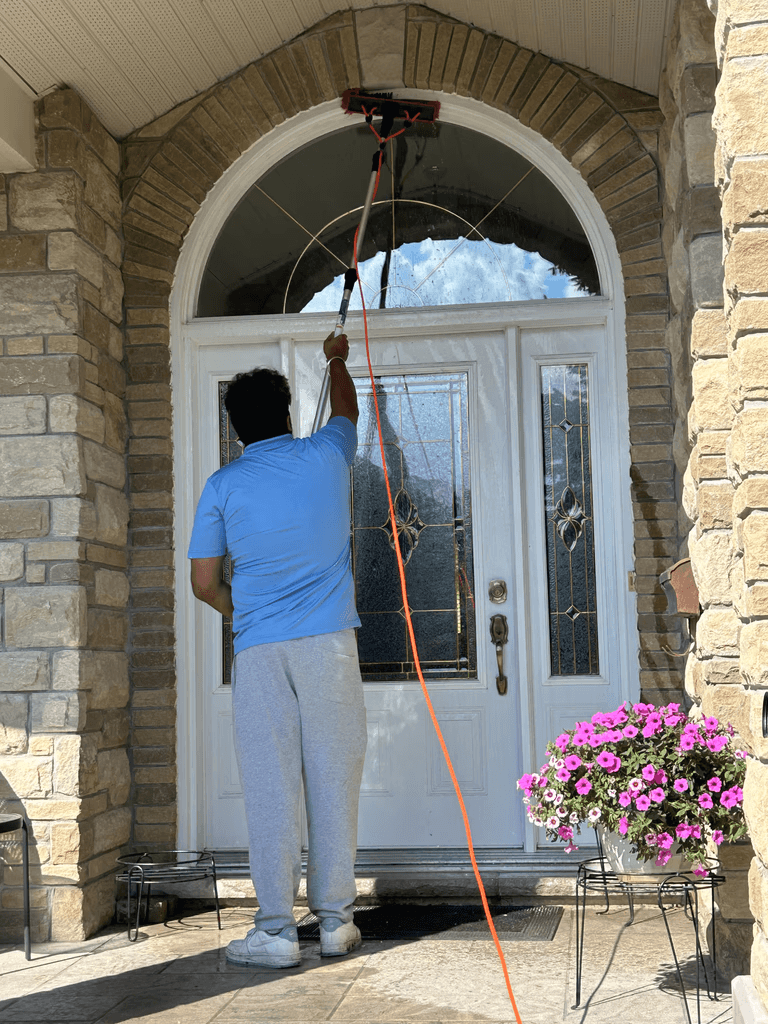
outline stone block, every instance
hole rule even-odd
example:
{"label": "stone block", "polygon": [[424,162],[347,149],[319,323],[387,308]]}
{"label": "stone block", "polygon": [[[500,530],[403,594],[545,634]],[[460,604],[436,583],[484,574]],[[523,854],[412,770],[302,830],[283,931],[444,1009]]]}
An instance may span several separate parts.
{"label": "stone block", "polygon": [[113,652],[88,652],[84,659],[82,667],[82,685],[90,690],[89,709],[116,709],[125,707],[128,702],[130,689],[129,684],[127,655],[122,652]]}
{"label": "stone block", "polygon": [[[5,755],[0,753],[0,794],[5,798],[17,799],[34,798],[41,801],[53,793],[53,758],[13,754]],[[34,821],[36,805],[27,807],[28,816]]]}
{"label": "stone block", "polygon": [[98,776],[101,786],[106,786],[108,790],[110,803],[114,807],[119,807],[126,803],[130,792],[131,780],[131,772],[126,749],[101,750],[98,755]]}
{"label": "stone block", "polygon": [[[102,543],[120,546],[127,544],[128,503],[125,494],[120,490],[116,490],[111,486],[96,484],[95,488],[96,526],[96,539]],[[120,461],[124,468],[124,463]]]}
{"label": "stone block", "polygon": [[51,682],[48,653],[40,651],[16,651],[12,652],[0,652],[0,678],[3,691],[23,691],[46,690],[50,688]]}
{"label": "stone block", "polygon": [[85,491],[85,475],[79,442],[76,438],[68,436],[41,436],[22,438],[0,438],[0,494],[4,497],[28,497],[48,495],[75,495]]}
{"label": "stone block", "polygon": [[725,60],[718,90],[718,103],[714,118],[714,123],[724,149],[728,153],[735,155],[763,155],[768,152],[768,99],[765,95],[764,84],[768,77],[768,55]]}
{"label": "stone block", "polygon": [[49,355],[34,357],[6,357],[0,364],[0,393],[10,395],[23,395],[54,394],[76,391],[81,386],[81,361],[76,355]]}
{"label": "stone block", "polygon": [[728,447],[728,453],[733,468],[743,478],[753,473],[768,473],[768,408],[745,408],[737,416]]}
{"label": "stone block", "polygon": [[83,863],[93,855],[93,842],[91,824],[74,822],[55,822],[50,826],[51,842],[51,861],[52,865]]}
{"label": "stone block", "polygon": [[[57,794],[78,797],[83,797],[103,788],[98,772],[97,759],[97,738],[94,734],[60,736],[56,738],[54,749],[54,787]],[[64,694],[56,694],[60,699]]]}
{"label": "stone block", "polygon": [[727,353],[727,333],[725,317],[722,309],[706,309],[702,308],[695,311],[691,326],[691,354],[696,359],[708,359],[714,357],[725,357]]}
{"label": "stone block", "polygon": [[697,628],[697,649],[700,657],[704,658],[727,657],[735,657],[739,655],[739,635],[741,624],[731,607],[711,607],[704,610],[699,620]]}
{"label": "stone block", "polygon": [[43,275],[8,275],[0,278],[0,334],[7,335],[38,334],[66,334],[76,332],[78,323],[77,281],[72,275],[50,273]]}
{"label": "stone block", "polygon": [[[125,483],[125,462],[123,456],[107,449],[95,442],[86,440],[83,446],[85,460],[85,468],[88,479],[106,484],[113,488],[121,489]],[[97,518],[98,516],[98,499],[97,501]]]}
{"label": "stone block", "polygon": [[47,539],[40,541],[30,541],[27,545],[27,561],[82,561],[85,555],[85,546],[84,542],[68,540],[51,540]]}
{"label": "stone block", "polygon": [[715,133],[712,127],[712,118],[709,112],[688,115],[683,122],[683,134],[686,168],[689,186],[713,184],[714,176]]}
{"label": "stone block", "polygon": [[[762,620],[748,622],[743,625],[741,631],[740,670],[745,685],[764,688],[768,687],[768,621]],[[768,855],[768,846],[764,852]]]}
{"label": "stone block", "polygon": [[93,503],[79,498],[58,498],[51,501],[51,532],[55,535],[92,539],[95,535],[96,529],[96,511]]}
{"label": "stone block", "polygon": [[33,434],[45,433],[46,429],[46,401],[44,397],[31,396],[27,397],[8,397],[0,398],[0,434],[4,435]]}
{"label": "stone block", "polygon": [[747,974],[740,974],[732,979],[731,988],[733,1003],[733,1024],[768,1024],[768,1002],[764,1005],[761,1001],[752,977]]}
{"label": "stone block", "polygon": [[695,410],[695,418],[698,431],[727,429],[732,425],[734,413],[729,400],[729,390],[728,360],[724,358],[713,358],[697,361],[691,371]]}
{"label": "stone block", "polygon": [[699,591],[699,597],[702,607],[707,607],[712,604],[722,603],[724,595],[728,594],[731,586],[730,579],[735,553],[729,532],[706,531],[697,538],[693,533],[689,538],[689,552],[695,577]]}
{"label": "stone block", "polygon": [[730,528],[732,521],[733,485],[729,482],[702,482],[699,486],[696,497],[696,513],[698,517],[698,527],[701,531],[725,529]]}
{"label": "stone block", "polygon": [[89,608],[88,613],[88,645],[94,648],[113,648],[124,649],[127,640],[128,626],[127,614],[123,611],[114,611],[96,608]]}
{"label": "stone block", "polygon": [[32,648],[37,647],[78,647],[86,642],[86,621],[87,601],[85,588],[75,586],[40,586],[33,589],[9,588],[6,592],[6,642],[8,647]]}
{"label": "stone block", "polygon": [[405,49],[405,8],[377,8],[357,11],[355,16],[362,84],[364,88],[372,90],[386,90],[404,87],[403,72],[403,56]]}
{"label": "stone block", "polygon": [[24,544],[7,543],[5,544],[0,544],[0,581],[11,581],[16,580],[22,577],[24,573]]}
{"label": "stone block", "polygon": [[120,807],[108,811],[95,818],[93,822],[94,854],[99,854],[120,847],[130,839],[132,819],[132,812],[130,808]]}
{"label": "stone block", "polygon": [[129,586],[127,578],[123,573],[100,569],[95,572],[95,596],[96,604],[124,608],[127,604],[129,596]]}
{"label": "stone block", "polygon": [[26,694],[15,694],[0,692],[0,754],[24,754],[27,750],[28,743],[27,734],[28,700]]}
{"label": "stone block", "polygon": [[31,693],[30,698],[30,726],[32,731],[48,733],[77,732],[82,729],[85,721],[86,707],[85,695],[81,693],[51,692],[44,693]]}
{"label": "stone block", "polygon": [[747,762],[746,780],[744,786],[744,812],[749,831],[749,835],[756,855],[764,864],[768,857],[768,817],[765,813],[765,808],[768,804],[768,765],[753,759]]}
{"label": "stone block", "polygon": [[729,314],[729,325],[731,332],[735,335],[757,331],[765,331],[768,327],[768,298],[760,297],[740,296],[737,302],[731,308]]}
{"label": "stone block", "polygon": [[732,367],[736,393],[742,400],[762,400],[768,398],[768,377],[765,372],[768,365],[768,333],[758,333],[745,336],[738,340],[732,361]]}
{"label": "stone block", "polygon": [[75,395],[61,395],[50,399],[49,403],[50,411],[50,430],[55,433],[76,433],[97,442],[103,442],[105,435],[105,421],[103,412],[96,406]]}
{"label": "stone block", "polygon": [[754,510],[768,510],[768,477],[750,477],[742,481],[734,492],[733,507],[733,516],[739,518],[745,518]]}
{"label": "stone block", "polygon": [[691,294],[695,308],[708,307],[722,307],[724,302],[724,284],[723,247],[721,233],[695,237],[690,244],[689,251],[691,282]]}
{"label": "stone block", "polygon": [[734,235],[725,260],[725,270],[729,289],[735,289],[742,294],[759,293],[768,291],[768,229],[756,228],[743,228]]}
{"label": "stone block", "polygon": [[744,556],[744,575],[747,585],[756,581],[768,581],[768,512],[754,511],[744,519],[741,534]]}
{"label": "stone block", "polygon": [[78,210],[81,193],[81,185],[75,174],[68,171],[54,172],[38,172],[27,175],[14,175],[10,180],[8,209],[11,226],[22,231],[52,231],[77,228]]}
{"label": "stone block", "polygon": [[732,165],[729,184],[723,195],[723,219],[726,224],[740,227],[753,225],[768,224],[768,158],[757,159],[735,159]]}
{"label": "stone block", "polygon": [[55,232],[50,235],[48,241],[48,265],[51,270],[61,270],[74,271],[89,281],[97,288],[101,288],[104,276],[102,256],[76,234],[72,232]]}

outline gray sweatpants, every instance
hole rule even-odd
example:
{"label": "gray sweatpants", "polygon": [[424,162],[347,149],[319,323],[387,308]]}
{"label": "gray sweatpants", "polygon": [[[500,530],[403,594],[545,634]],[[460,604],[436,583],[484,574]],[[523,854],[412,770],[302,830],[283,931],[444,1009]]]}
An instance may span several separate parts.
{"label": "gray sweatpants", "polygon": [[254,924],[262,930],[277,930],[295,922],[292,913],[301,877],[301,785],[303,776],[309,836],[307,891],[309,907],[319,917],[351,921],[356,889],[353,867],[356,853],[358,805],[367,736],[363,693],[354,630],[348,630],[250,647],[236,655],[232,694],[236,748],[244,795],[249,837],[251,874],[259,904]]}

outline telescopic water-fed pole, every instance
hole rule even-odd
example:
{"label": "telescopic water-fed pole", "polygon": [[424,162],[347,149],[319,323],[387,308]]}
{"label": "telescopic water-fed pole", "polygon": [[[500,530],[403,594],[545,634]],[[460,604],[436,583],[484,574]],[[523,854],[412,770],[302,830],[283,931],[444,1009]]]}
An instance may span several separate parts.
{"label": "telescopic water-fed pole", "polygon": [[[438,118],[440,103],[435,101],[393,99],[390,95],[365,94],[357,90],[349,90],[342,96],[342,107],[349,114],[364,114],[367,123],[372,126],[373,117],[379,115],[382,119],[378,130],[373,130],[380,142],[373,156],[371,172],[360,221],[355,237],[351,259],[344,276],[344,288],[334,333],[335,338],[342,333],[346,320],[350,299],[358,278],[357,261],[362,248],[385,147],[391,135],[395,120],[404,120],[404,131],[417,119],[422,122],[433,122]],[[330,386],[329,363],[325,370],[316,412],[312,427],[312,434],[318,431],[322,424]]]}

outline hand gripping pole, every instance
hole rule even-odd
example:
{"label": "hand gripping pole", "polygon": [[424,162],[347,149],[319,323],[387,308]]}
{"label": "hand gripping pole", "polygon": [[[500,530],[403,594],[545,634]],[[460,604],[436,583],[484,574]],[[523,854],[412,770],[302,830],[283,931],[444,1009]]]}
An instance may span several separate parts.
{"label": "hand gripping pole", "polygon": [[[344,289],[334,334],[337,338],[343,331],[348,311],[349,302],[357,280],[357,260],[362,247],[375,192],[384,151],[396,117],[401,109],[401,105],[393,101],[384,101],[382,111],[383,119],[377,135],[380,144],[374,154],[367,192],[359,224],[355,236],[350,263],[344,277]],[[317,407],[312,427],[312,435],[320,429],[324,417],[330,385],[329,364],[326,365]],[[372,115],[366,112],[366,120],[371,123]]]}

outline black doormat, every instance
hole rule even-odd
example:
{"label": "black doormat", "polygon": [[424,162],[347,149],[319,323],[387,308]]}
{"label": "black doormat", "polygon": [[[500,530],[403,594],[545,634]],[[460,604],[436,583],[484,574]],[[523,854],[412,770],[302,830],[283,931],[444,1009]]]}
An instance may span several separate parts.
{"label": "black doormat", "polygon": [[[354,908],[354,920],[365,939],[414,939],[426,937],[441,939],[492,939],[482,905],[433,905],[391,904],[380,906]],[[503,941],[551,941],[554,937],[563,913],[563,906],[492,906],[490,910],[499,939]],[[298,923],[299,940],[319,939],[319,919],[311,912]]]}

